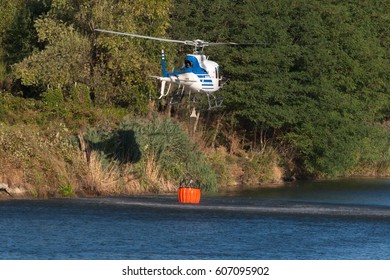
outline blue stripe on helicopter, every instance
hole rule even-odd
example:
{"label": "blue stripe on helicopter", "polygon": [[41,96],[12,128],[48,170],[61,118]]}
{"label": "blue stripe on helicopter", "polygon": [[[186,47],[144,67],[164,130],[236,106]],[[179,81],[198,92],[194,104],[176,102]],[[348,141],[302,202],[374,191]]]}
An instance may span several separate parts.
{"label": "blue stripe on helicopter", "polygon": [[201,79],[201,82],[210,83],[212,83],[212,80],[210,79],[205,79],[202,81]]}
{"label": "blue stripe on helicopter", "polygon": [[213,84],[208,84],[210,83],[204,84],[202,82],[202,87],[213,87]]}

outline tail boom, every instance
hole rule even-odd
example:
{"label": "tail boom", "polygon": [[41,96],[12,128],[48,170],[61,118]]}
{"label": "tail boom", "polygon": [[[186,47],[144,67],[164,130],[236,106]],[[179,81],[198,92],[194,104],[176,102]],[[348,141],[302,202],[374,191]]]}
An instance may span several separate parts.
{"label": "tail boom", "polygon": [[161,63],[162,69],[162,76],[164,77],[168,77],[168,73],[166,69],[166,65],[165,58],[164,50],[162,49],[161,53],[162,59]]}

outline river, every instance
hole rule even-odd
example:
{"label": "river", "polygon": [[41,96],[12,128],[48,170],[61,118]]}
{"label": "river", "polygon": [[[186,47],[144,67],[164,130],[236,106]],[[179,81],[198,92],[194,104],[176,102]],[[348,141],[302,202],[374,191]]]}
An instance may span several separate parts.
{"label": "river", "polygon": [[199,205],[179,205],[175,195],[33,200],[21,200],[13,199],[0,201],[0,228],[1,234],[0,259],[41,259],[90,259],[269,259],[289,260],[326,259],[349,259],[353,260],[390,259],[390,179],[350,179],[342,180],[300,182],[277,187],[267,187],[229,190],[219,194],[203,195]]}

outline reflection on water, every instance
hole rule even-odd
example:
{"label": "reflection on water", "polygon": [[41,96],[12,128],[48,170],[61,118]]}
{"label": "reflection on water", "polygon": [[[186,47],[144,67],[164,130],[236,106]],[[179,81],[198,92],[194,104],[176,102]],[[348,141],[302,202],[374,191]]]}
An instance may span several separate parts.
{"label": "reflection on water", "polygon": [[359,179],[329,180],[317,181],[302,181],[281,185],[283,186],[269,186],[243,189],[235,188],[229,190],[224,193],[226,195],[233,195],[271,199],[295,201],[331,203],[351,204],[381,206],[390,206],[390,179],[375,179],[361,178]]}
{"label": "reflection on water", "polygon": [[222,195],[203,196],[200,205],[179,205],[174,195],[106,198],[40,200],[16,200],[0,201],[0,227],[2,235],[0,246],[0,259],[390,259],[390,244],[387,239],[390,228],[390,180],[347,180],[298,183],[279,188],[265,188],[226,192]]}

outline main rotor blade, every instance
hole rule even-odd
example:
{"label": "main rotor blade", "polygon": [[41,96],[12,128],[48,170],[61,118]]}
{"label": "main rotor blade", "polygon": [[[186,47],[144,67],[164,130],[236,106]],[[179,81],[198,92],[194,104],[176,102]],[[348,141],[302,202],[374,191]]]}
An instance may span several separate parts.
{"label": "main rotor blade", "polygon": [[226,43],[220,42],[208,42],[206,43],[210,46],[216,45],[214,46],[219,45],[232,45],[236,46],[243,45],[260,45],[260,43],[243,43],[227,42]]}
{"label": "main rotor blade", "polygon": [[102,29],[94,29],[94,31],[113,34],[120,35],[128,36],[132,37],[148,39],[159,41],[169,42],[173,43],[177,43],[194,46],[197,48],[202,48],[207,46],[228,45],[236,45],[234,46],[243,45],[259,45],[256,43],[248,43],[220,42],[209,42],[197,39],[192,41],[188,40],[185,41],[179,40],[168,39],[156,37],[141,35],[114,31]]}
{"label": "main rotor blade", "polygon": [[114,31],[101,29],[94,29],[94,31],[106,33],[121,35],[129,36],[139,38],[149,39],[153,40],[169,42],[177,43],[188,44],[188,41],[175,40],[162,38],[156,37],[147,36],[134,34],[121,32]]}

